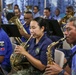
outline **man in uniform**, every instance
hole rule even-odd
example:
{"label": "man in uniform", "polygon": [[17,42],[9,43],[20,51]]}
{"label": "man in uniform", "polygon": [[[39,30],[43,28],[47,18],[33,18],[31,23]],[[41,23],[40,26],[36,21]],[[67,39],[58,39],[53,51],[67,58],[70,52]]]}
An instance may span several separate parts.
{"label": "man in uniform", "polygon": [[26,34],[23,30],[23,29],[21,29],[19,30],[21,35],[22,35],[21,41],[22,39],[23,42],[27,41],[27,40],[30,36],[30,23],[33,18],[32,12],[28,11],[24,13],[24,17],[25,23],[23,26],[24,28],[27,32]]}
{"label": "man in uniform", "polygon": [[[73,48],[71,50],[73,55],[72,57],[69,57],[72,58],[71,74],[70,74],[70,72],[68,71],[69,68],[67,68],[68,66],[65,67],[66,70],[67,70],[67,71],[63,70],[61,67],[59,67],[60,66],[55,63],[52,65],[48,64],[45,71],[46,71],[45,73],[46,73],[46,75],[76,75],[76,17],[73,17],[68,20],[67,25],[65,26],[65,30],[64,33],[66,37],[66,41],[67,41],[67,43],[69,43],[69,44],[73,44]],[[66,68],[67,68],[67,69]]]}
{"label": "man in uniform", "polygon": [[[8,36],[5,32],[1,27],[1,24],[0,26],[0,64],[1,68],[5,71],[3,72],[8,72],[6,73],[10,72],[11,68],[10,61],[10,56],[13,51],[12,49],[12,45]],[[1,75],[1,74],[0,73],[0,75]]]}

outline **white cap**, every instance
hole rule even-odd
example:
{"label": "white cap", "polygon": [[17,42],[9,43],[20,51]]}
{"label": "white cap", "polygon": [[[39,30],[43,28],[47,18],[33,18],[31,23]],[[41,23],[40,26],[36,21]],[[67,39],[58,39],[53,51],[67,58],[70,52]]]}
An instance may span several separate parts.
{"label": "white cap", "polygon": [[14,3],[15,0],[7,0],[5,1],[6,5]]}

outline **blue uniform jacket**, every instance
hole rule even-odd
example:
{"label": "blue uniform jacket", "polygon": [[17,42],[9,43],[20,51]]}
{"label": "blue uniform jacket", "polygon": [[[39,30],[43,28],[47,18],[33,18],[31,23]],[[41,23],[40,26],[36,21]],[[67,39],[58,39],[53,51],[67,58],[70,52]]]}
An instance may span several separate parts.
{"label": "blue uniform jacket", "polygon": [[[76,75],[76,54],[75,54],[72,59],[72,75]],[[73,53],[76,51],[76,45],[71,49]]]}
{"label": "blue uniform jacket", "polygon": [[12,47],[12,45],[8,36],[2,28],[0,30],[0,56],[4,56],[4,59],[2,63],[1,64],[1,65],[10,66],[10,56],[13,50]]}
{"label": "blue uniform jacket", "polygon": [[[26,30],[29,35],[30,33],[30,29],[29,31],[30,25],[26,26],[26,25],[27,24],[23,25],[24,29]],[[21,39],[24,43],[25,42],[28,40],[23,36],[22,35]]]}
{"label": "blue uniform jacket", "polygon": [[29,47],[27,48],[29,53],[35,58],[41,61],[42,63],[42,64],[46,65],[47,63],[47,55],[46,54],[48,45],[52,43],[52,41],[44,34],[42,38],[41,39],[38,44],[36,44],[35,39],[36,38],[32,38],[29,43]]}

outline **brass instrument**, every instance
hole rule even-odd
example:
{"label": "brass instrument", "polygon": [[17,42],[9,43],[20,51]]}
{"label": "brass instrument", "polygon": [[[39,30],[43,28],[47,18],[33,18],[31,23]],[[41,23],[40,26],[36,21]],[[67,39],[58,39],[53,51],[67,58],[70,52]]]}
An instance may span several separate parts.
{"label": "brass instrument", "polygon": [[62,18],[59,22],[60,25],[63,25],[61,24],[65,25],[66,24],[68,19],[74,16],[74,12],[70,12],[70,13]]}
{"label": "brass instrument", "polygon": [[[9,23],[17,25],[18,29],[23,29],[24,33],[28,33],[27,32],[24,28],[17,16],[12,17],[9,21]],[[16,43],[20,43],[18,44],[22,43],[22,39],[21,41],[20,37],[14,37],[14,39],[18,42]]]}
{"label": "brass instrument", "polygon": [[[22,69],[22,65],[21,67],[20,64],[22,60],[24,57],[24,56],[19,54],[15,54],[15,53],[14,51],[10,58],[10,61],[13,69],[17,71],[18,70]],[[9,23],[15,23],[13,24],[17,25],[18,29],[21,29],[21,27],[26,34],[27,32],[24,28],[17,16],[15,16],[13,17],[9,20]],[[14,37],[14,38],[17,42],[17,43],[25,48],[26,48],[26,46],[28,42],[31,38],[31,36],[27,41],[25,45],[20,38],[21,37]]]}
{"label": "brass instrument", "polygon": [[26,7],[25,13],[26,12],[32,10],[32,6],[30,5],[24,7]]}
{"label": "brass instrument", "polygon": [[53,61],[54,63],[52,56],[52,48],[59,43],[65,40],[65,38],[62,38],[56,42],[54,42],[49,45],[48,44],[47,51],[48,49],[47,56],[47,64],[53,65]]}
{"label": "brass instrument", "polygon": [[[10,60],[12,67],[15,71],[22,70],[24,68],[20,65],[22,64],[22,60],[24,57],[24,56],[20,54],[16,54],[14,51],[10,58]],[[24,47],[26,49],[28,45],[27,45],[29,41],[32,37],[31,35],[30,37],[27,41],[26,43],[21,43],[20,45]],[[26,64],[25,62],[24,64]]]}
{"label": "brass instrument", "polygon": [[18,29],[21,29],[21,27],[26,34],[27,32],[24,28],[17,16],[12,17],[9,21],[9,23],[13,23],[17,25]]}
{"label": "brass instrument", "polygon": [[[48,49],[47,54],[47,64],[53,65],[54,62],[52,56],[52,48],[58,44],[59,43],[65,40],[65,38],[62,38],[56,42],[54,42],[49,45],[48,44],[47,51]],[[46,75],[44,71],[43,75]]]}

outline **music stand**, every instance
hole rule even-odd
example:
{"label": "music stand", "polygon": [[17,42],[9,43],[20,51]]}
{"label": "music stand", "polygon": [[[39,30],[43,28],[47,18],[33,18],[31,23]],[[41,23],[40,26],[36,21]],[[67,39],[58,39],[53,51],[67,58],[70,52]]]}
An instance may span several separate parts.
{"label": "music stand", "polygon": [[46,19],[47,23],[47,29],[49,29],[51,33],[51,35],[60,36],[60,37],[64,37],[63,33],[61,29],[57,20],[54,20]]}
{"label": "music stand", "polygon": [[14,13],[10,12],[9,11],[6,15],[6,17],[8,21],[13,17],[15,16]]}
{"label": "music stand", "polygon": [[1,26],[8,35],[10,37],[21,37],[21,35],[18,29],[17,25],[13,24],[2,24]]}

